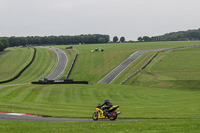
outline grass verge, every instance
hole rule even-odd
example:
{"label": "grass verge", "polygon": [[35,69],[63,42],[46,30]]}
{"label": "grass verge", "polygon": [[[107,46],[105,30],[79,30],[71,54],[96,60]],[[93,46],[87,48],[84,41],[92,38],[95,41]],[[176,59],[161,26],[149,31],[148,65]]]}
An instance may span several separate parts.
{"label": "grass verge", "polygon": [[150,120],[146,121],[118,121],[112,122],[108,121],[104,122],[61,122],[39,121],[0,121],[0,130],[3,132],[54,132],[52,133],[59,132],[64,132],[83,133],[98,133],[107,132],[116,133],[126,132],[131,133],[135,132],[144,133],[186,133],[190,132],[193,133],[199,133],[200,129],[200,120]]}

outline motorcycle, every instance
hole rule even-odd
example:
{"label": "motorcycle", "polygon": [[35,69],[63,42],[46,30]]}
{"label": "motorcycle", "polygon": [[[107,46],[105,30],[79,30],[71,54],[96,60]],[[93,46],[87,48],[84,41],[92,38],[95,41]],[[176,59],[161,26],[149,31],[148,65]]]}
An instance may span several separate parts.
{"label": "motorcycle", "polygon": [[95,121],[99,119],[106,119],[115,120],[119,114],[121,114],[120,110],[119,112],[115,112],[115,110],[119,109],[119,106],[117,105],[113,106],[107,110],[105,111],[102,110],[103,107],[100,105],[99,104],[96,108],[96,113],[95,111],[92,117],[94,121]]}

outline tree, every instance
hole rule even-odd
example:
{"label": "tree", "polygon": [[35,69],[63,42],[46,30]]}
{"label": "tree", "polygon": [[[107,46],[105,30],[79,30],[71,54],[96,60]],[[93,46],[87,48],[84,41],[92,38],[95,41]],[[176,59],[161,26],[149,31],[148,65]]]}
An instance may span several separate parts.
{"label": "tree", "polygon": [[142,37],[138,37],[138,41],[141,42],[143,41],[143,38]]}
{"label": "tree", "polygon": [[1,40],[0,38],[0,43],[1,41],[4,46],[4,49],[8,47],[9,45],[8,40],[6,38],[2,38]]}
{"label": "tree", "polygon": [[105,38],[99,38],[98,41],[98,43],[106,43],[106,42]]}
{"label": "tree", "polygon": [[120,40],[120,42],[125,42],[125,37],[121,37]]}
{"label": "tree", "polygon": [[0,40],[0,51],[4,51],[4,46],[2,42]]}
{"label": "tree", "polygon": [[113,42],[117,42],[118,41],[118,37],[116,36],[113,37]]}
{"label": "tree", "polygon": [[151,41],[151,38],[147,36],[144,36],[143,39],[145,42]]}

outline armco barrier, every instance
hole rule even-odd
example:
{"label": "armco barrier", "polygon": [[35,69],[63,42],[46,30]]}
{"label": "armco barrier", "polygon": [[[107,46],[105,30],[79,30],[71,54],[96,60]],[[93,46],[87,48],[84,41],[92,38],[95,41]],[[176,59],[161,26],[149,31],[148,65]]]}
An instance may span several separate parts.
{"label": "armco barrier", "polygon": [[67,74],[65,79],[68,79],[70,75],[74,65],[77,58],[78,54],[76,54],[73,61],[71,66]]}
{"label": "armco barrier", "polygon": [[34,54],[32,59],[29,64],[22,69],[16,76],[8,80],[2,81],[0,81],[0,84],[10,82],[16,79],[29,67],[33,62],[35,58],[36,54],[36,50],[34,47]]}
{"label": "armco barrier", "polygon": [[150,64],[151,61],[161,52],[165,52],[170,50],[179,49],[186,48],[197,47],[200,45],[196,45],[192,46],[180,47],[166,49],[158,52],[147,62],[144,66],[129,76],[119,84],[122,85],[129,79],[135,75],[139,72],[143,70],[148,64]]}
{"label": "armco barrier", "polygon": [[40,80],[41,81],[37,82],[34,81],[30,83],[35,84],[88,84],[88,81],[80,81],[66,80],[60,80],[56,81],[58,80],[53,81],[55,80],[50,80],[44,81]]}

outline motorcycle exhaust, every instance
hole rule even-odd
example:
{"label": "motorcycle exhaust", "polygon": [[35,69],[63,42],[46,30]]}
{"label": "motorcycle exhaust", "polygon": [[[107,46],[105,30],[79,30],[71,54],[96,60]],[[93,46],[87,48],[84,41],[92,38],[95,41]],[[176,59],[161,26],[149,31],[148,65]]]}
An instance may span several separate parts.
{"label": "motorcycle exhaust", "polygon": [[118,114],[117,115],[121,114],[121,111],[120,111],[116,113]]}

